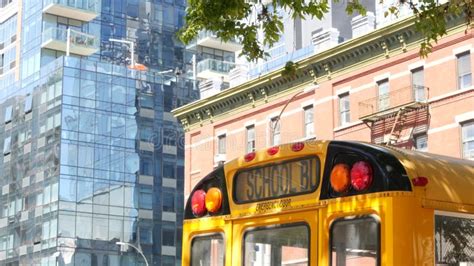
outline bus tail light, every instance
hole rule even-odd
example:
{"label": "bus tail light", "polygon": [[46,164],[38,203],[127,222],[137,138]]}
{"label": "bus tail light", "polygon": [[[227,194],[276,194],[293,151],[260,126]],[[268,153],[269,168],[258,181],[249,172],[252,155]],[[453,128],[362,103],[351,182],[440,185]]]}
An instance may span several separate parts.
{"label": "bus tail light", "polygon": [[210,213],[214,213],[219,211],[221,207],[222,203],[222,194],[221,190],[215,187],[211,187],[207,192],[205,196],[205,204],[206,208]]}
{"label": "bus tail light", "polygon": [[291,150],[295,152],[297,152],[301,151],[304,147],[304,143],[302,142],[298,142],[291,145]]}
{"label": "bus tail light", "polygon": [[247,154],[244,156],[244,158],[245,162],[249,162],[253,160],[256,156],[256,153],[255,152],[251,152]]}
{"label": "bus tail light", "polygon": [[276,154],[277,152],[278,154],[279,148],[278,146],[274,146],[276,147],[272,147],[267,149],[267,153],[272,156]]}
{"label": "bus tail light", "polygon": [[333,168],[331,172],[330,179],[330,183],[333,190],[338,193],[346,192],[349,188],[351,182],[350,175],[350,169],[348,165],[347,164],[339,163],[341,164],[336,164]]}
{"label": "bus tail light", "polygon": [[351,178],[351,184],[354,189],[358,191],[361,191],[366,189],[369,188],[372,183],[373,177],[373,173],[371,165],[368,162],[364,161],[359,161],[355,163],[354,163],[351,170],[350,174]]}
{"label": "bus tail light", "polygon": [[206,197],[206,193],[204,190],[200,189],[195,191],[192,196],[191,203],[192,212],[195,217],[199,217],[203,216],[206,212],[206,206],[205,201]]}
{"label": "bus tail light", "polygon": [[415,177],[417,178],[413,178],[412,181],[414,186],[419,186],[423,187],[427,185],[428,183],[428,178],[424,177]]}

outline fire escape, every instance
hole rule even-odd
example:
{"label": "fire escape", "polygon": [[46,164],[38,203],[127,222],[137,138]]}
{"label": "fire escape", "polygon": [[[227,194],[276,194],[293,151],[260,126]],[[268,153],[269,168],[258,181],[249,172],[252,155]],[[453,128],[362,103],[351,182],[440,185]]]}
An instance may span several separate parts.
{"label": "fire escape", "polygon": [[429,111],[427,99],[429,98],[429,88],[422,86],[410,86],[391,91],[363,101],[359,102],[359,119],[363,121],[371,130],[371,143],[382,144],[411,149],[414,145],[414,135],[420,133],[427,131],[429,123]]}

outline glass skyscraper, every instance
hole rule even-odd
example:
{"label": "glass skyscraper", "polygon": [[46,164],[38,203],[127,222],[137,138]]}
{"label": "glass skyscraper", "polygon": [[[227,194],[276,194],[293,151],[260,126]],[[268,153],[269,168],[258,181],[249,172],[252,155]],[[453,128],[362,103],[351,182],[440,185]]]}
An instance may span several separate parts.
{"label": "glass skyscraper", "polygon": [[[183,194],[184,144],[181,127],[169,111],[198,97],[192,81],[172,73],[177,69],[185,72],[186,62],[183,45],[176,41],[175,32],[181,26],[185,5],[185,1],[105,0],[41,0],[35,1],[12,1],[0,7],[0,15],[9,12],[18,19],[13,24],[8,18],[4,23],[16,27],[15,39],[10,35],[10,45],[15,47],[13,58],[0,76],[0,147],[4,149],[0,156],[0,265],[145,265],[142,256],[129,246],[119,247],[116,242],[127,242],[141,249],[150,265],[180,265]],[[133,41],[135,45],[135,58],[131,59],[130,46],[109,41],[110,38]],[[147,66],[147,71],[134,70],[127,67],[132,59]]]}

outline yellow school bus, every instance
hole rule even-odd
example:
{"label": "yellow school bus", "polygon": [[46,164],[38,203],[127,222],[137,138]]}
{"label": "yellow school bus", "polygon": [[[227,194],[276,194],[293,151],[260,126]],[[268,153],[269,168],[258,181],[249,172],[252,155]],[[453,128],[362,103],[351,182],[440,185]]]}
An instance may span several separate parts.
{"label": "yellow school bus", "polygon": [[250,153],[217,168],[196,185],[187,201],[183,226],[183,238],[182,265],[202,266],[207,265],[299,265],[472,265],[474,261],[474,162],[448,157],[357,142],[329,141],[309,141],[282,145]]}

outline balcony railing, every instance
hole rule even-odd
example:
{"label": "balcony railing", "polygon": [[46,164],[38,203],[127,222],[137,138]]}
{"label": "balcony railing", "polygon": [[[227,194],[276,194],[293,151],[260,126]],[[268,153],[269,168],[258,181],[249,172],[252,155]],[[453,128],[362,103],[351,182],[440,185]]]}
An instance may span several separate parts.
{"label": "balcony railing", "polygon": [[428,88],[423,86],[414,85],[391,91],[388,93],[384,94],[368,99],[359,102],[359,119],[365,120],[366,119],[370,119],[374,116],[378,116],[384,114],[388,114],[394,111],[398,110],[398,108],[411,106],[416,107],[422,105],[426,102],[428,95]]}
{"label": "balcony railing", "polygon": [[202,61],[200,61],[197,65],[197,74],[198,78],[207,79],[215,77],[223,77],[227,82],[228,75],[230,71],[231,70],[236,67],[236,64],[232,62],[223,61],[212,59],[206,59]]}
{"label": "balcony railing", "polygon": [[59,16],[71,18],[84,21],[90,21],[99,15],[100,7],[100,2],[97,0],[43,0],[43,12]]}
{"label": "balcony railing", "polygon": [[232,52],[238,51],[238,50],[242,49],[242,44],[235,39],[232,39],[225,42],[224,42],[213,33],[208,31],[201,31],[198,35],[195,42],[188,46],[189,50],[190,49],[196,45],[206,47],[222,50]]}
{"label": "balcony railing", "polygon": [[[91,55],[97,51],[99,46],[97,38],[95,36],[76,31],[71,29],[70,38],[70,53],[77,54],[85,56]],[[57,28],[50,28],[43,31],[42,42],[42,47],[45,48],[66,52],[67,46],[67,29]]]}

